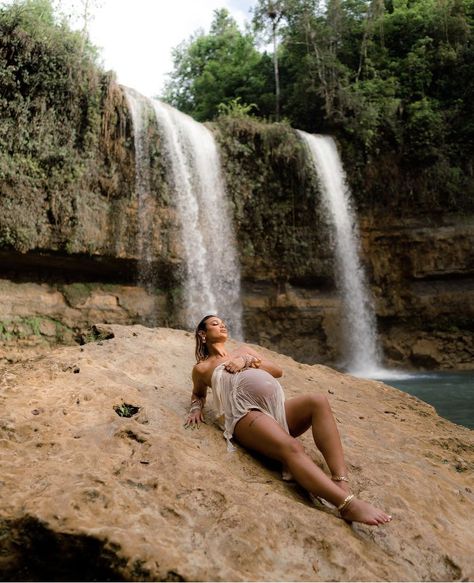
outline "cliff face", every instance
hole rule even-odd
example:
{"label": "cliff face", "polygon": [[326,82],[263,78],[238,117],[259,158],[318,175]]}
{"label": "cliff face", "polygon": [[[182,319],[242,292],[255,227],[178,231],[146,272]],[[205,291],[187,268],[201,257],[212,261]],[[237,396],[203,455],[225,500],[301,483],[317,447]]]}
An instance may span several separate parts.
{"label": "cliff face", "polygon": [[[179,222],[157,128],[150,119],[149,128],[151,181],[154,195],[148,219],[155,227],[146,244],[152,249],[148,283],[137,284],[140,268],[138,203],[136,191],[132,125],[123,91],[108,75],[97,81],[100,116],[92,146],[82,160],[77,179],[9,177],[0,182],[0,342],[2,359],[15,360],[30,350],[46,349],[55,343],[80,341],[93,321],[174,326],[185,326],[181,315],[183,262]],[[231,201],[241,260],[245,331],[248,339],[309,362],[341,362],[344,340],[341,336],[340,303],[335,283],[334,244],[321,204],[316,177],[306,162],[302,145],[294,131],[284,124],[271,125],[227,118],[212,127],[220,146],[226,184]],[[363,206],[359,215],[365,263],[375,301],[382,343],[390,362],[423,367],[470,368],[474,366],[473,314],[474,298],[474,231],[472,215],[427,213],[422,217],[409,206],[402,215],[384,213],[375,202],[369,210]],[[50,131],[59,135],[61,127],[52,125]]]}
{"label": "cliff face", "polygon": [[[0,483],[0,570],[5,580],[58,581],[80,580],[149,581],[471,581],[474,574],[472,515],[473,432],[439,418],[430,406],[383,383],[356,379],[322,366],[302,365],[287,357],[255,347],[284,368],[282,382],[287,398],[310,392],[326,394],[334,411],[348,463],[351,487],[358,496],[387,510],[394,517],[390,524],[377,528],[343,522],[334,510],[313,503],[305,491],[294,483],[282,482],[279,466],[239,448],[229,455],[220,429],[214,424],[209,397],[205,412],[207,424],[194,431],[183,429],[184,414],[190,401],[193,335],[179,330],[113,326],[98,331],[102,340],[75,347],[60,348],[37,360],[0,368],[0,427],[2,471]],[[307,453],[324,471],[328,471],[308,431],[300,439]]]}
{"label": "cliff face", "polygon": [[427,216],[422,219],[392,220],[382,217],[370,217],[363,220],[364,243],[371,271],[371,279],[375,296],[380,329],[386,341],[386,354],[398,361],[401,355],[407,355],[413,364],[430,368],[440,367],[473,368],[474,356],[473,328],[474,316],[474,223],[473,216],[445,215],[439,218]]}

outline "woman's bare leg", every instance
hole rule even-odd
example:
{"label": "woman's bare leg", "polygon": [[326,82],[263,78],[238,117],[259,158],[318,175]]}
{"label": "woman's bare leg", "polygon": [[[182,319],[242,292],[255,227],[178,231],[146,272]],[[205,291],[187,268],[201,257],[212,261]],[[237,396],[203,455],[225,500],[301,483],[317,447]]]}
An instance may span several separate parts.
{"label": "woman's bare leg", "polygon": [[[283,429],[273,418],[259,411],[251,411],[240,420],[235,427],[234,434],[239,443],[243,446],[261,453],[284,464],[292,474],[297,482],[308,491],[327,500],[337,506],[343,502],[346,495],[311,459],[304,451],[302,444]],[[390,517],[382,511],[369,504],[357,499],[353,499],[344,514],[344,518],[372,525],[378,525],[389,521]]]}
{"label": "woman's bare leg", "polygon": [[[325,395],[317,394],[309,394],[291,398],[285,402],[286,415],[290,433],[294,437],[299,436],[311,427],[314,441],[316,445],[321,452],[333,476],[347,476],[347,467],[345,461],[339,433],[329,402]],[[350,491],[347,482],[336,482],[339,487],[345,491]]]}

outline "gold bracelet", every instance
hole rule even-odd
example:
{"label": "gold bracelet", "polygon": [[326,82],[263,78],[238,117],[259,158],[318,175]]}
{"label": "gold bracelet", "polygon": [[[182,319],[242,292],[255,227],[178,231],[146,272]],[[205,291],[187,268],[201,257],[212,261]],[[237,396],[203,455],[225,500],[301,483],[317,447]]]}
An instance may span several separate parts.
{"label": "gold bracelet", "polygon": [[347,507],[355,497],[354,494],[349,494],[339,506],[337,506],[337,510],[342,514],[346,509]]}
{"label": "gold bracelet", "polygon": [[349,479],[345,476],[331,476],[331,480],[338,482],[343,482],[341,481],[348,482],[349,482]]}

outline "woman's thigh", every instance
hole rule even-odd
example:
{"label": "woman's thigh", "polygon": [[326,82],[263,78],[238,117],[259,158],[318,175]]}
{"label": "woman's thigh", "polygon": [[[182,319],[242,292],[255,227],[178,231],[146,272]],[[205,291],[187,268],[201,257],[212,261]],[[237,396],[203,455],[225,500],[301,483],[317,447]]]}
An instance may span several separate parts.
{"label": "woman's thigh", "polygon": [[[281,460],[283,456],[284,451],[292,447],[293,438],[270,416],[258,410],[252,410],[243,417],[236,425],[234,431],[235,438],[243,446],[263,454],[273,459]],[[295,448],[299,445],[295,443]]]}
{"label": "woman's thigh", "polygon": [[293,397],[285,401],[285,407],[286,417],[290,433],[292,436],[296,437],[302,434],[310,427],[311,427],[316,395],[309,394]]}

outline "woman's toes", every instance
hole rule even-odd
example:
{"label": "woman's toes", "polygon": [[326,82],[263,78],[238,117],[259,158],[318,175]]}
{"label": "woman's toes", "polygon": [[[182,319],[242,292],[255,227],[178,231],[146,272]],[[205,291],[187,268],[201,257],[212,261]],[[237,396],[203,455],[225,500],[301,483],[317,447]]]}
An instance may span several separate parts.
{"label": "woman's toes", "polygon": [[357,522],[365,523],[369,525],[378,526],[386,523],[390,521],[390,517],[381,510],[363,501],[357,499],[353,499],[347,508],[343,515],[343,518]]}

